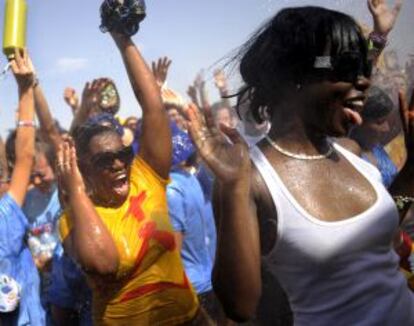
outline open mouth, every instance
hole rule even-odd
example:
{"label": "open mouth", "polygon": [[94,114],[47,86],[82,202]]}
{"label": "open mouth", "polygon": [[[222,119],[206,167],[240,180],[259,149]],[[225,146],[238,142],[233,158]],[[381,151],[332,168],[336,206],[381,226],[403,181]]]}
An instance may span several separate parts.
{"label": "open mouth", "polygon": [[114,179],[113,184],[113,189],[117,194],[122,195],[128,192],[129,186],[128,177],[126,173],[120,173],[122,174],[118,174]]}

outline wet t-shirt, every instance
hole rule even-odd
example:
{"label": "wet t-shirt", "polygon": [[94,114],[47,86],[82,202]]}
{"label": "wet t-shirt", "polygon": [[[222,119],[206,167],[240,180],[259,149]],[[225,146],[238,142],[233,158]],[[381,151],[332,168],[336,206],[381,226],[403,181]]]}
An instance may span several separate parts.
{"label": "wet t-shirt", "polygon": [[[185,274],[174,238],[173,232],[168,213],[166,195],[166,188],[168,181],[161,178],[138,155],[132,163],[130,181],[130,191],[128,198],[122,206],[116,209],[110,208],[96,207],[97,212],[113,237],[119,253],[120,261],[116,282],[109,283],[105,280],[100,287],[95,286],[93,290],[93,308],[94,320],[96,324],[117,325],[128,322],[129,325],[174,325],[183,323],[192,319],[195,315],[198,308],[197,298]],[[70,217],[64,214],[60,223],[60,232],[62,239],[66,238],[72,226]]]}

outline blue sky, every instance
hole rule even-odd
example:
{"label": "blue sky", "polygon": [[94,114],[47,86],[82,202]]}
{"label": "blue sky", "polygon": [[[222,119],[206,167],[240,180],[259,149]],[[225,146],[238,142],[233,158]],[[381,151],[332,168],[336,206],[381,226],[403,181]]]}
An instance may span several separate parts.
{"label": "blue sky", "polygon": [[[242,43],[265,20],[270,17],[282,7],[297,5],[314,4],[341,10],[356,16],[360,20],[370,24],[370,19],[365,0],[227,0],[147,0],[147,11],[148,15],[139,32],[134,38],[148,61],[167,55],[173,60],[168,81],[168,85],[184,94],[186,89],[200,69],[206,69],[206,77],[210,84],[209,93],[213,100],[218,98],[215,90],[212,86],[212,65]],[[28,48],[35,64],[40,81],[49,101],[53,114],[64,126],[68,126],[71,119],[70,110],[63,101],[63,89],[67,86],[73,86],[80,94],[86,81],[99,77],[109,77],[115,80],[121,94],[121,116],[141,115],[131,91],[119,56],[109,36],[100,32],[98,11],[101,0],[28,0],[29,9],[28,26]],[[14,126],[14,111],[17,106],[17,92],[13,78],[9,76],[0,81],[0,134],[4,135],[7,129]],[[414,52],[414,39],[412,35],[412,26],[408,25],[410,14],[414,13],[414,0],[406,0],[400,20],[394,35],[393,43],[402,49],[402,56],[409,52]],[[2,25],[5,0],[0,0],[0,21]],[[6,64],[4,56],[0,56],[0,68]]]}

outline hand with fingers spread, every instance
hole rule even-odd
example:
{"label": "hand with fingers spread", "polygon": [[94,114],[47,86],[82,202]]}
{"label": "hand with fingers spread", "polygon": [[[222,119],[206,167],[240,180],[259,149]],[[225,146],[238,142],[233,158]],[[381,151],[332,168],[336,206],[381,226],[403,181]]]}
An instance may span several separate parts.
{"label": "hand with fingers spread", "polygon": [[59,190],[61,195],[61,199],[63,198],[67,204],[68,197],[72,194],[86,191],[85,190],[85,186],[83,178],[79,170],[77,160],[76,150],[73,143],[72,139],[66,138],[61,144],[57,153],[57,159],[56,168],[58,176]]}
{"label": "hand with fingers spread", "polygon": [[74,114],[75,113],[79,108],[80,103],[79,102],[79,98],[76,92],[76,90],[70,87],[66,87],[68,88],[65,88],[63,97],[64,97],[65,102],[70,106]]}
{"label": "hand with fingers spread", "polygon": [[101,99],[101,94],[104,89],[111,81],[106,78],[100,78],[92,81],[91,83],[87,82],[84,88],[82,95],[81,110],[84,111],[89,112],[89,115],[100,113],[101,109],[100,107]]}
{"label": "hand with fingers spread", "polygon": [[34,85],[35,81],[35,74],[33,65],[31,60],[28,54],[26,49],[22,50],[16,50],[14,58],[10,62],[11,68],[14,75],[19,88],[22,91],[26,90]]}
{"label": "hand with fingers spread", "polygon": [[403,0],[396,0],[394,7],[391,8],[387,3],[387,0],[368,0],[368,7],[372,15],[374,23],[374,31],[385,38],[390,32],[393,28],[400,12],[402,6]]}
{"label": "hand with fingers spread", "polygon": [[152,70],[157,83],[159,85],[160,89],[164,84],[167,78],[169,68],[172,62],[168,57],[162,57],[164,58],[159,58],[157,62],[152,62]]}
{"label": "hand with fingers spread", "polygon": [[400,115],[405,138],[405,143],[407,154],[407,164],[412,164],[414,168],[414,92],[413,90],[411,98],[409,103],[404,92],[399,92],[399,103]]}
{"label": "hand with fingers spread", "polygon": [[[205,110],[204,117],[194,104],[190,104],[186,111],[188,119],[189,131],[194,142],[200,154],[221,183],[231,185],[243,185],[248,187],[250,180],[250,173],[251,165],[249,155],[248,147],[236,129],[229,128],[225,126],[220,126],[222,132],[218,130],[214,122],[210,109]],[[226,137],[226,135],[231,140],[231,144]]]}

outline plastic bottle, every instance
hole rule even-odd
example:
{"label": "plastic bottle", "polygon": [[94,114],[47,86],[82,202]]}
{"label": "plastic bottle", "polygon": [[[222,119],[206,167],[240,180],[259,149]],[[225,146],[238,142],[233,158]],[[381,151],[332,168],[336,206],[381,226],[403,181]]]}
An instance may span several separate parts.
{"label": "plastic bottle", "polygon": [[13,58],[15,48],[22,49],[26,46],[26,31],[27,9],[27,5],[26,0],[6,0],[5,3],[4,28],[3,39],[3,52],[9,59]]}

